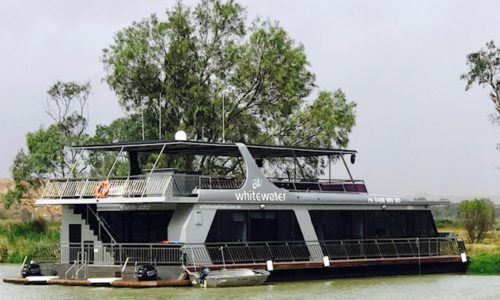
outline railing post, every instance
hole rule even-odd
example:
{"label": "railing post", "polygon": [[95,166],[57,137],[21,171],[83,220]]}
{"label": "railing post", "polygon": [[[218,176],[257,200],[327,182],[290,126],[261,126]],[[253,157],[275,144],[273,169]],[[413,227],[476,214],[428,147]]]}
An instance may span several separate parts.
{"label": "railing post", "polygon": [[289,252],[293,262],[294,260],[295,262],[295,258],[291,250],[288,242],[285,243],[285,244],[288,250],[288,252]]}
{"label": "railing post", "polygon": [[88,180],[90,179],[87,178],[84,183],[80,191],[80,195],[79,199],[83,199],[83,195],[88,183]]}
{"label": "railing post", "polygon": [[366,257],[367,259],[366,254],[364,250],[364,243],[363,245],[359,239],[358,241],[359,247],[362,255],[363,255],[366,260]]}
{"label": "railing post", "polygon": [[166,146],[166,144],[164,144],[159,154],[158,155],[157,159],[155,161],[154,165],[153,165],[148,177],[147,177],[143,192],[142,193],[141,198],[144,197],[146,191],[150,178],[152,175],[163,153]]}
{"label": "railing post", "polygon": [[396,246],[396,245],[393,239],[391,240],[396,253],[397,257],[400,258],[399,252],[397,247]]}
{"label": "railing post", "polygon": [[121,197],[123,197],[128,187],[129,182],[130,178],[130,176],[127,176],[125,183],[122,188],[122,189]]}
{"label": "railing post", "polygon": [[122,246],[120,243],[118,246],[118,252],[119,256],[118,254],[119,259],[119,263],[121,263],[122,259],[122,254],[123,256],[122,250]]}
{"label": "railing post", "polygon": [[377,240],[375,240],[375,243],[377,247],[379,254],[380,258],[383,258],[383,255]]}
{"label": "railing post", "polygon": [[343,248],[345,255],[346,253],[346,258],[349,259],[350,259],[350,257],[348,253],[342,240],[341,239],[340,244],[342,246],[342,250]]}
{"label": "railing post", "polygon": [[415,241],[416,242],[417,250],[418,257],[420,260],[420,242],[418,236]]}
{"label": "railing post", "polygon": [[152,264],[153,262],[152,244],[149,244],[149,255],[151,262]]}
{"label": "railing post", "polygon": [[47,188],[50,186],[51,182],[49,178],[47,182],[45,185],[42,193],[41,198],[42,200],[45,196],[45,192],[46,194]]}
{"label": "railing post", "polygon": [[168,188],[170,185],[170,181],[171,183],[172,177],[174,175],[169,175],[166,183],[164,189],[162,196],[163,197],[165,197],[167,193]]}

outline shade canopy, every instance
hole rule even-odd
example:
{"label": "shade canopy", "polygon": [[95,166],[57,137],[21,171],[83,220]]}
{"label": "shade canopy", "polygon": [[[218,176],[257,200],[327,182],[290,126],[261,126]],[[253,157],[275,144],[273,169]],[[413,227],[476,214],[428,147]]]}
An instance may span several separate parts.
{"label": "shade canopy", "polygon": [[[218,156],[237,157],[241,155],[236,143],[216,143],[196,141],[137,141],[133,142],[122,142],[109,144],[86,145],[70,147],[70,149],[77,150],[104,151],[119,151],[121,150],[129,152],[160,152],[163,148],[163,153],[174,155],[197,155]],[[326,156],[336,156],[348,154],[354,154],[358,152],[353,150],[318,148],[292,147],[286,146],[260,145],[256,145],[248,144],[247,147],[253,157],[258,158],[285,157],[303,157]]]}

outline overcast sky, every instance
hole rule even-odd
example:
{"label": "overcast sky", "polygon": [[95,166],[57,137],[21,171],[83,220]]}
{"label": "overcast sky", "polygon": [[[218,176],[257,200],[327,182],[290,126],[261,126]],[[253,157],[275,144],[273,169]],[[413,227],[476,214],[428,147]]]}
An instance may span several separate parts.
{"label": "overcast sky", "polygon": [[[500,1],[275,1],[241,1],[247,8],[249,21],[257,16],[279,21],[293,39],[303,44],[319,87],[326,90],[343,89],[350,100],[357,102],[357,124],[352,134],[350,147],[360,151],[353,171],[356,177],[366,179],[369,192],[398,194],[410,197],[423,196],[460,198],[486,196],[500,201],[500,151],[495,150],[500,138],[500,126],[492,125],[488,116],[495,111],[486,91],[476,87],[468,92],[464,91],[465,83],[458,78],[466,70],[465,55],[480,48],[491,38],[500,44]],[[105,74],[100,58],[103,49],[111,44],[115,32],[155,12],[163,18],[165,9],[172,6],[176,1],[96,1],[42,1],[2,0],[0,4],[0,98],[1,108],[0,131],[1,142],[0,177],[10,177],[9,167],[18,149],[25,145],[25,134],[49,123],[44,108],[47,88],[57,80],[92,81],[93,91],[90,100],[90,117],[92,128],[97,124],[107,124],[123,114],[113,93],[102,80]]]}

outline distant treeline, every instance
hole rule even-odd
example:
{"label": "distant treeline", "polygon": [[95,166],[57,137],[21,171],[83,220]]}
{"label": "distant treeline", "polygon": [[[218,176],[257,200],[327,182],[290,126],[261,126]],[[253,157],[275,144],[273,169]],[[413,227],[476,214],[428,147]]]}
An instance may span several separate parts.
{"label": "distant treeline", "polygon": [[[432,206],[431,209],[434,219],[439,220],[454,220],[458,218],[458,212],[459,202],[452,202],[444,205]],[[495,207],[495,214],[497,219],[499,219],[500,217],[500,205],[496,204]]]}

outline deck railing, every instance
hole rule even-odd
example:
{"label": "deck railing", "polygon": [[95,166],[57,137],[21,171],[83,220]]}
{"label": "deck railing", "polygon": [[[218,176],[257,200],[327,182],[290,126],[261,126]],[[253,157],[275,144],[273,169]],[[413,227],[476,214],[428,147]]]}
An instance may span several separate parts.
{"label": "deck railing", "polygon": [[222,250],[226,264],[251,263],[262,263],[268,260],[279,262],[312,261],[321,261],[325,255],[331,260],[368,259],[402,258],[415,257],[442,256],[457,256],[466,251],[462,240],[455,238],[437,238],[393,239],[359,240],[346,240],[299,242],[259,242],[237,243],[217,243],[201,245],[186,245],[186,251],[191,263],[206,264],[211,262],[215,264],[222,264]]}
{"label": "deck railing", "polygon": [[367,189],[364,180],[323,179],[309,180],[290,180],[286,178],[269,178],[276,186],[290,190],[295,191],[308,191],[331,192],[342,192],[347,193],[352,192],[363,193],[367,193]]}
{"label": "deck railing", "polygon": [[183,263],[187,265],[200,265],[223,264],[222,253],[224,254],[224,264],[265,263],[268,259],[277,262],[321,262],[326,255],[332,261],[341,260],[404,258],[412,258],[450,256],[459,256],[466,251],[463,240],[455,237],[450,238],[438,237],[432,238],[358,240],[311,241],[226,243],[188,244],[163,244],[159,243],[147,244],[122,243],[114,244],[74,244],[64,243],[59,245],[35,246],[31,258],[40,261],[55,261],[69,264],[75,261],[79,253],[88,253],[88,264],[108,264],[123,265],[128,257],[130,262],[145,263],[153,263],[165,265],[179,265]]}
{"label": "deck railing", "polygon": [[[193,196],[197,194],[199,189],[236,189],[242,186],[244,179],[232,178],[211,177],[207,176],[183,174],[154,174],[146,176],[137,176],[119,177],[107,179],[103,178],[69,179],[57,179],[47,180],[41,199],[58,199],[69,198],[73,199],[94,198],[96,195],[96,188],[100,182],[105,180],[110,183],[108,197],[164,197],[168,196],[177,197]],[[356,193],[367,193],[366,187],[363,180],[327,180],[321,179],[314,181],[297,181],[279,178],[269,178],[277,187],[286,189],[292,191],[302,191]]]}
{"label": "deck railing", "polygon": [[105,180],[110,183],[108,197],[160,197],[171,196],[178,197],[195,195],[199,189],[235,189],[241,186],[244,180],[236,179],[216,178],[196,175],[174,174],[153,174],[149,176],[135,176],[112,178],[107,180],[103,178],[71,179],[62,179],[48,180],[45,186],[41,199],[84,198],[94,198],[96,194],[96,188],[100,182]]}

